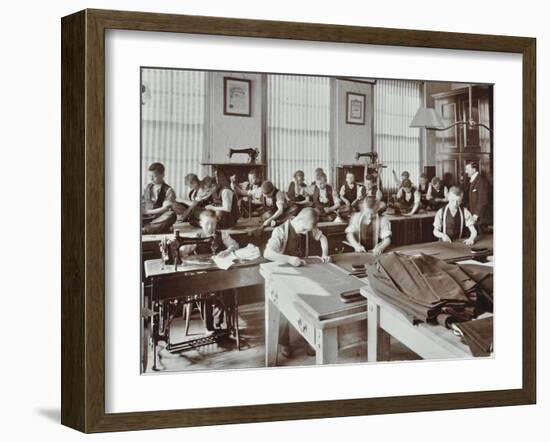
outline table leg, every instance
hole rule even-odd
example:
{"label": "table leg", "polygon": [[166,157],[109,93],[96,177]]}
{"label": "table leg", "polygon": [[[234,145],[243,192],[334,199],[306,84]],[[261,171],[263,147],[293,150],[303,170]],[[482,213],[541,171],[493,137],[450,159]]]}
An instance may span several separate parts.
{"label": "table leg", "polygon": [[236,339],[237,346],[238,352],[241,349],[240,342],[239,319],[238,306],[238,296],[237,289],[233,289],[234,303],[234,327]]}
{"label": "table leg", "polygon": [[337,326],[332,328],[322,329],[316,329],[316,365],[322,365],[329,364],[338,362],[338,330]]}
{"label": "table leg", "polygon": [[271,290],[266,283],[265,292],[265,363],[266,367],[277,365],[278,344],[279,338],[279,332],[280,312],[273,298],[276,294],[271,292]]}
{"label": "table leg", "polygon": [[390,335],[380,327],[380,306],[374,303],[369,300],[368,307],[368,317],[367,326],[368,330],[367,341],[368,350],[367,358],[368,362],[386,361],[390,359]]}

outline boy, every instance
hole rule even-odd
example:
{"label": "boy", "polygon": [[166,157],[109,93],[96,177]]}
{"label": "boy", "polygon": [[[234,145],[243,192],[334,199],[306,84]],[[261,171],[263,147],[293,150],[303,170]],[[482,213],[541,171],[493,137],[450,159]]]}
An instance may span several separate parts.
{"label": "boy", "polygon": [[349,244],[353,247],[355,252],[371,252],[375,257],[381,255],[391,243],[391,224],[387,216],[379,213],[377,202],[375,196],[367,196],[361,205],[361,211],[352,215],[350,222],[346,230],[346,237]]}
{"label": "boy", "polygon": [[142,234],[149,234],[168,233],[176,220],[176,216],[172,209],[172,204],[176,199],[176,195],[174,189],[164,182],[165,169],[163,164],[157,162],[150,165],[148,169],[149,173],[150,181],[145,188],[142,199]]}
{"label": "boy", "polygon": [[422,173],[419,177],[419,184],[417,188],[417,189],[420,194],[420,203],[423,208],[426,209],[428,208],[427,194],[430,186],[430,184],[426,174]]}
{"label": "boy", "polygon": [[465,236],[465,227],[467,227],[470,233],[468,238],[464,239],[465,245],[473,245],[477,236],[477,231],[475,227],[475,222],[474,218],[468,209],[461,207],[463,196],[463,192],[458,186],[452,186],[448,193],[448,203],[443,207],[439,209],[435,216],[433,225],[434,227],[433,233],[435,237],[445,242],[451,242],[458,239],[463,239]]}
{"label": "boy", "polygon": [[402,183],[400,188],[396,196],[396,201],[394,206],[396,214],[400,214],[404,211],[408,210],[408,212],[403,215],[411,216],[418,212],[420,205],[421,200],[420,193],[412,184],[409,179],[405,179]]}
{"label": "boy", "polygon": [[188,198],[177,201],[173,203],[173,209],[177,215],[177,220],[181,222],[189,221],[192,225],[198,225],[198,217],[202,209],[208,202],[211,196],[211,190],[201,186],[201,182],[196,174],[187,174],[184,179],[186,185],[190,190],[188,194]]}
{"label": "boy", "polygon": [[261,188],[262,182],[259,178],[255,169],[248,171],[248,181],[239,184],[235,182],[232,188],[238,198],[240,212],[244,217],[259,216],[262,205],[262,193]]}
{"label": "boy", "polygon": [[340,201],[337,195],[334,194],[332,187],[327,182],[327,175],[323,173],[319,174],[313,187],[312,198],[313,206],[318,213],[320,221],[334,221],[338,215],[338,210],[340,206]]}
{"label": "boy", "polygon": [[360,184],[356,183],[355,174],[351,171],[346,171],[346,182],[341,187],[339,193],[340,200],[343,202],[344,206],[340,208],[339,213],[340,216],[348,217],[352,214],[350,213],[359,211],[359,207],[360,201],[365,197],[365,189]]}
{"label": "boy", "polygon": [[429,186],[428,191],[426,197],[428,204],[433,210],[437,210],[442,207],[447,203],[448,188],[444,185],[439,177],[433,177]]}
{"label": "boy", "polygon": [[[199,223],[201,230],[194,237],[201,238],[212,237],[210,245],[203,244],[195,245],[185,245],[179,248],[180,256],[186,256],[194,254],[205,255],[227,255],[239,249],[239,245],[227,232],[218,230],[218,219],[215,212],[209,209],[201,211],[199,218]],[[214,333],[221,325],[224,319],[224,311],[227,310],[228,315],[233,307],[233,297],[231,291],[221,291],[216,297],[203,301],[201,306],[202,314],[208,334]]]}
{"label": "boy", "polygon": [[305,182],[305,173],[301,170],[297,170],[294,174],[294,179],[289,185],[286,197],[290,204],[294,205],[296,208],[296,214],[303,208],[311,205],[307,189],[307,185]]}
{"label": "boy", "polygon": [[212,203],[206,206],[206,209],[214,211],[216,215],[218,228],[225,229],[235,226],[240,215],[238,205],[237,199],[233,191],[229,188],[220,184],[216,184],[212,191],[211,197]]}
{"label": "boy", "polygon": [[[323,262],[329,262],[330,260],[328,253],[328,241],[325,235],[317,228],[318,218],[317,212],[313,208],[306,207],[301,210],[299,214],[295,217],[286,221],[282,224],[274,229],[271,236],[266,245],[264,256],[268,260],[297,267],[307,265],[304,260],[305,252],[302,248],[302,236],[310,234],[313,238],[321,243],[322,254],[321,258]],[[287,358],[292,357],[293,350],[290,345],[289,338],[289,324],[282,314],[281,319],[279,342],[282,355]]]}
{"label": "boy", "polygon": [[262,185],[262,198],[263,206],[262,221],[263,219],[262,227],[273,227],[284,222],[290,216],[292,211],[287,211],[286,198],[284,192],[278,189],[269,181],[265,181]]}

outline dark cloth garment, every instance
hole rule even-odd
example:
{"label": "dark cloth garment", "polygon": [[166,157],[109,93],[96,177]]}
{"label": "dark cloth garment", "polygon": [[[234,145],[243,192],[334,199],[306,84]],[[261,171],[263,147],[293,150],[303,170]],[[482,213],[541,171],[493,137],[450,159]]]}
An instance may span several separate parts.
{"label": "dark cloth garment", "polygon": [[427,193],[429,188],[429,184],[424,185],[423,187],[420,183],[418,186],[418,190],[420,194],[420,203],[423,208],[428,208],[429,204],[427,198]]}
{"label": "dark cloth garment", "polygon": [[482,225],[486,224],[488,220],[489,193],[490,192],[488,179],[480,173],[478,173],[474,180],[470,182],[467,188],[468,200],[468,207],[471,213],[478,216],[477,224]]}
{"label": "dark cloth garment", "polygon": [[445,198],[445,185],[444,187],[441,183],[438,189],[436,189],[432,184],[431,190],[431,194],[432,198],[437,199],[441,199]]}
{"label": "dark cloth garment", "polygon": [[336,217],[338,213],[326,213],[324,209],[335,205],[332,186],[327,184],[325,190],[326,190],[327,202],[325,203],[321,202],[320,197],[320,191],[319,187],[315,184],[312,194],[312,199],[313,207],[319,215],[319,221],[333,221]]}
{"label": "dark cloth garment", "polygon": [[214,255],[219,253],[222,251],[226,250],[225,244],[223,242],[220,230],[217,229],[212,236],[209,244],[202,243],[198,244],[195,250],[197,254],[201,255],[206,254],[210,254]]}
{"label": "dark cloth garment", "polygon": [[411,209],[414,205],[416,189],[417,188],[413,187],[410,193],[410,198],[408,201],[406,198],[407,193],[403,189],[400,197],[396,199],[397,204],[400,209]]}
{"label": "dark cloth garment", "polygon": [[378,241],[380,225],[379,217],[377,215],[369,224],[362,223],[359,228],[360,228],[359,243],[367,250],[371,250],[377,245]]}
{"label": "dark cloth garment", "polygon": [[171,187],[163,182],[157,197],[156,201],[152,201],[151,197],[152,189],[154,185],[153,183],[148,183],[144,191],[143,197],[144,209],[146,210],[157,209],[162,207],[164,202],[166,198],[166,194]]}
{"label": "dark cloth garment", "polygon": [[[482,282],[492,277],[493,267],[474,265],[466,270],[457,264],[451,264],[429,255],[409,256],[397,253],[389,253],[383,255],[368,267],[368,276],[370,284],[374,291],[404,313],[414,323],[423,322],[448,324],[470,320],[487,311],[485,301],[489,284],[484,286]],[[492,300],[492,288],[490,295]]]}
{"label": "dark cloth garment", "polygon": [[[169,233],[172,226],[176,220],[176,215],[171,209],[158,215],[142,214],[142,234],[154,234]],[[160,209],[165,201],[167,192],[172,188],[165,183],[162,183],[156,201],[152,201],[151,196],[151,191],[154,185],[153,183],[149,183],[144,190],[143,199],[143,208],[146,210]]]}
{"label": "dark cloth garment", "polygon": [[493,316],[491,316],[486,318],[457,323],[457,326],[463,334],[463,340],[469,347],[474,357],[489,357],[493,350]]}
{"label": "dark cloth garment", "polygon": [[[222,325],[225,319],[231,318],[235,307],[235,302],[234,295],[232,290],[226,290],[219,292],[211,298],[201,302],[201,310],[204,323],[206,330],[211,331],[221,328]],[[227,324],[229,328],[232,324]]]}
{"label": "dark cloth garment", "polygon": [[[235,226],[240,215],[239,210],[238,202],[234,192],[232,191],[232,196],[231,211],[229,212],[222,211],[220,210],[216,211],[217,223],[217,227],[221,229],[229,228]],[[222,206],[223,203],[222,198],[222,192],[228,188],[218,184],[212,193],[212,204],[215,206]]]}
{"label": "dark cloth garment", "polygon": [[431,199],[426,202],[427,206],[433,210],[437,210],[442,207],[444,207],[447,203],[444,201],[436,201],[436,199],[444,199],[445,197],[445,186],[441,184],[440,183],[439,189],[436,189],[432,184],[431,189],[431,193],[432,199]]}
{"label": "dark cloth garment", "polygon": [[[298,194],[296,190],[297,183],[293,180],[289,185],[287,193],[288,199],[292,202],[300,202],[305,201],[306,197],[302,194]],[[307,185],[304,183],[302,183],[301,187],[304,192],[307,188]]]}
{"label": "dark cloth garment", "polygon": [[443,230],[453,241],[460,238],[464,238],[468,229],[465,227],[464,220],[464,212],[462,208],[458,207],[456,212],[454,216],[452,214],[450,209],[444,210],[443,214],[444,218]]}
{"label": "dark cloth garment", "polygon": [[[273,203],[269,204],[268,199],[265,195],[262,196],[263,206],[261,217],[264,221],[270,218],[278,211],[277,201],[286,201],[285,193],[274,187],[271,198],[272,202]],[[296,215],[300,209],[297,205],[292,205],[288,206],[285,202],[283,206],[284,207],[283,212],[275,221],[275,225],[279,225],[283,223],[291,217]]]}
{"label": "dark cloth garment", "polygon": [[[343,184],[344,190],[344,197],[351,205],[356,210],[359,204],[359,201],[355,202],[358,196],[363,194],[362,186],[356,182],[352,188],[350,188],[347,182]],[[376,196],[376,192],[375,190],[374,196]]]}

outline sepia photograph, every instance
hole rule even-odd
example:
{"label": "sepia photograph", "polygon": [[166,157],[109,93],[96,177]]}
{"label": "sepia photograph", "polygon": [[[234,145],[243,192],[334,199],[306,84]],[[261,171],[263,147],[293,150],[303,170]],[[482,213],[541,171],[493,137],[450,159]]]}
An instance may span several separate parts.
{"label": "sepia photograph", "polygon": [[494,356],[493,335],[494,305],[493,282],[493,84],[405,79],[343,77],[141,67],[141,189],[141,236],[141,290],[135,290],[141,306],[141,374],[339,364],[485,358]]}

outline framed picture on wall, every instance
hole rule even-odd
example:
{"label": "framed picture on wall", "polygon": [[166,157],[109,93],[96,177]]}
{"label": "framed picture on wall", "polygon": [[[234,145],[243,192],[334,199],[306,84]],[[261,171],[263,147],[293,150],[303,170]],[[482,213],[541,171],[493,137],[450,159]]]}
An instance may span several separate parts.
{"label": "framed picture on wall", "polygon": [[346,109],[346,123],[349,124],[365,125],[365,119],[366,95],[352,92],[348,92],[346,95],[346,100],[347,104]]}
{"label": "framed picture on wall", "polygon": [[[85,432],[115,431],[529,404],[536,402],[536,42],[532,38],[295,23],[85,9],[62,19],[62,350],[61,423]],[[262,164],[227,162],[226,153],[245,153],[261,151]],[[521,186],[505,187],[491,181],[494,176],[520,175]],[[440,103],[455,103],[457,118],[447,119]],[[440,176],[429,184],[420,171],[433,166]],[[523,210],[511,213],[503,202],[512,198]],[[227,118],[223,115],[251,117],[252,84],[254,90],[254,118]],[[360,169],[369,171],[363,192]],[[341,186],[332,187],[336,171],[341,175]],[[391,178],[394,168],[406,179]],[[473,132],[464,140],[463,127]]]}
{"label": "framed picture on wall", "polygon": [[251,80],[228,77],[224,77],[224,115],[251,117]]}

